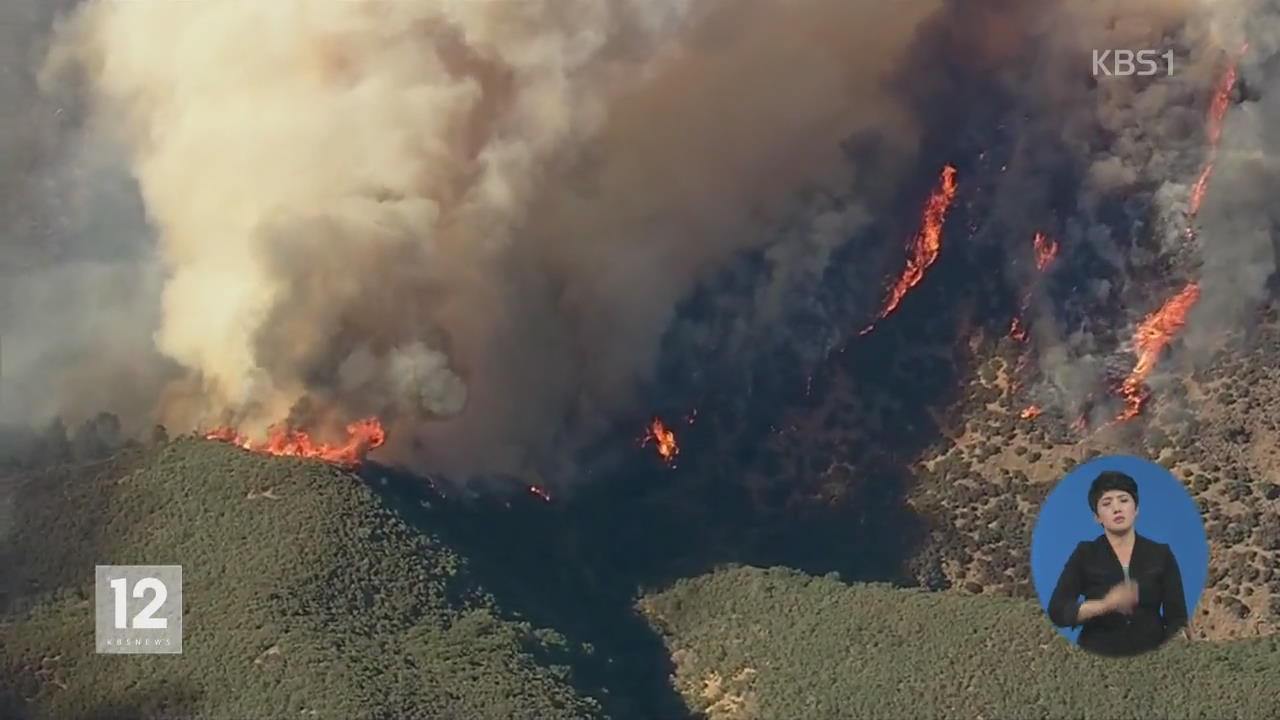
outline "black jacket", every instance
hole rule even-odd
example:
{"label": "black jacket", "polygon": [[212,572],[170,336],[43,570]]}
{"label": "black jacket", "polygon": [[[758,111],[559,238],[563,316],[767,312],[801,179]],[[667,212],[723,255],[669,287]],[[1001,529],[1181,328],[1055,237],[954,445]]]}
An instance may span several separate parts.
{"label": "black jacket", "polygon": [[[1117,656],[1134,655],[1157,647],[1187,624],[1187,613],[1181,577],[1177,561],[1168,545],[1155,542],[1135,534],[1135,543],[1130,560],[1129,577],[1138,583],[1139,601],[1131,614],[1112,612],[1085,621],[1079,637],[1079,647],[1101,654]],[[1092,541],[1079,543],[1065,566],[1052,595],[1048,609],[1049,617],[1058,627],[1081,626],[1076,617],[1082,594],[1086,600],[1101,600],[1113,586],[1125,580],[1122,567],[1105,534]]]}

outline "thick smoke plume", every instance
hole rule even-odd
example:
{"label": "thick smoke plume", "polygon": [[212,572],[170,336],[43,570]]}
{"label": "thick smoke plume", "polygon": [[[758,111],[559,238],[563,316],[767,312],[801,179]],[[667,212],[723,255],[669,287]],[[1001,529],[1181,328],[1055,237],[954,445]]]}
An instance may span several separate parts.
{"label": "thick smoke plume", "polygon": [[[1240,124],[1262,109],[1233,93],[1212,179],[1198,214],[1190,198],[1211,152],[1207,116],[1220,79],[1237,62],[1245,75],[1272,51],[1259,52],[1258,42],[1242,57],[1239,50],[1251,33],[1272,33],[1274,11],[1256,2],[1147,1],[1015,3],[993,1],[952,3],[931,25],[932,46],[950,54],[967,45],[977,49],[965,71],[986,77],[988,103],[998,97],[1011,108],[999,121],[1010,148],[1003,172],[994,185],[993,211],[974,241],[1003,244],[1011,261],[1004,271],[1015,288],[1031,284],[1030,237],[1045,230],[1060,240],[1069,278],[1045,285],[1056,292],[1038,293],[1033,326],[1041,367],[1055,395],[1073,413],[1132,368],[1131,332],[1109,309],[1122,308],[1134,324],[1192,280],[1203,290],[1186,333],[1191,345],[1221,344],[1221,329],[1240,327],[1265,295],[1265,281],[1276,269],[1270,222],[1226,206],[1254,203],[1264,189],[1241,187],[1241,146],[1258,144]],[[1172,51],[1173,63],[1154,76],[1094,77],[1092,52],[1118,49]],[[948,93],[934,85],[925,100],[936,104]],[[937,67],[937,54],[916,60],[916,66]],[[970,102],[959,113],[974,113]]]}
{"label": "thick smoke plume", "polygon": [[852,3],[829,0],[731,2],[548,0],[463,2],[87,3],[61,29],[42,78],[47,89],[87,88],[94,138],[109,138],[127,147],[165,275],[155,349],[188,372],[159,405],[170,426],[190,428],[228,420],[251,431],[298,413],[301,400],[315,423],[378,412],[391,418],[391,449],[453,471],[515,470],[608,418],[636,409],[633,390],[647,376],[676,303],[739,250],[765,246],[777,225],[804,211],[799,193],[843,187],[849,173],[838,144],[853,132],[873,127],[911,140],[911,123],[880,83],[933,3]]}
{"label": "thick smoke plume", "polygon": [[[795,306],[823,321],[822,288],[835,255],[867,266],[864,292],[872,306],[901,261],[903,195],[963,149],[986,146],[946,132],[991,134],[991,151],[1008,159],[972,243],[1008,246],[1010,284],[1025,288],[1031,236],[1041,230],[1060,240],[1065,267],[1104,268],[1072,294],[1037,290],[1034,330],[1045,375],[1069,403],[1096,392],[1124,330],[1073,322],[1103,300],[1145,313],[1169,290],[1152,286],[1172,255],[1205,286],[1189,335],[1255,303],[1275,262],[1269,213],[1269,95],[1227,118],[1218,171],[1189,240],[1187,202],[1204,158],[1204,114],[1216,78],[1247,30],[1256,35],[1241,72],[1258,87],[1275,44],[1275,9],[1265,2],[1176,0],[912,0],[890,3],[844,0],[530,0],[519,2],[124,3],[89,0],[62,22],[43,63],[32,53],[14,64],[41,71],[42,106],[60,135],[29,161],[41,171],[12,181],[28,199],[90,188],[73,234],[98,244],[16,284],[6,274],[5,351],[5,392],[26,387],[28,413],[119,411],[136,427],[159,418],[178,431],[230,422],[250,434],[284,419],[323,428],[375,413],[389,422],[388,453],[430,469],[457,473],[514,472],[554,463],[611,421],[645,411],[636,394],[653,376],[680,301],[736,278],[748,253],[767,269],[719,298],[712,321],[684,321],[678,337],[748,357],[760,338],[785,332]],[[1176,51],[1172,77],[1093,79],[1092,50],[1152,47]],[[102,313],[33,310],[35,300],[74,311],[104,296]],[[24,27],[46,27],[51,14],[28,1]],[[106,192],[126,168],[139,195]],[[962,199],[973,183],[966,164],[959,179]],[[1230,282],[1239,263],[1248,265],[1244,283]]]}
{"label": "thick smoke plume", "polygon": [[149,412],[167,369],[157,356],[137,352],[150,345],[161,275],[149,256],[149,242],[142,208],[126,170],[128,158],[119,146],[103,141],[89,141],[81,131],[83,115],[77,102],[56,102],[38,92],[36,72],[44,59],[57,12],[71,8],[72,1],[14,0],[0,7],[0,384],[0,426],[45,422],[60,412],[86,419],[108,406],[134,418]]}

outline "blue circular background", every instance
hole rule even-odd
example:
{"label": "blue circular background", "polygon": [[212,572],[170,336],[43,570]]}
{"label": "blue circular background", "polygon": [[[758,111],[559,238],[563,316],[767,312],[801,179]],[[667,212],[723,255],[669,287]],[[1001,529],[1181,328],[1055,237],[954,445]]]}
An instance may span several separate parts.
{"label": "blue circular background", "polygon": [[[1115,455],[1098,458],[1079,466],[1061,480],[1044,501],[1032,536],[1031,551],[1032,576],[1042,607],[1046,610],[1055,585],[1069,557],[1079,542],[1095,539],[1104,532],[1089,509],[1087,498],[1090,485],[1100,472],[1110,470],[1126,473],[1136,480],[1139,496],[1138,513],[1135,523],[1137,533],[1154,541],[1169,544],[1179,565],[1189,619],[1193,617],[1207,578],[1209,550],[1203,519],[1198,507],[1183,485],[1164,467],[1143,458]],[[1056,628],[1073,643],[1077,642],[1080,628]]]}

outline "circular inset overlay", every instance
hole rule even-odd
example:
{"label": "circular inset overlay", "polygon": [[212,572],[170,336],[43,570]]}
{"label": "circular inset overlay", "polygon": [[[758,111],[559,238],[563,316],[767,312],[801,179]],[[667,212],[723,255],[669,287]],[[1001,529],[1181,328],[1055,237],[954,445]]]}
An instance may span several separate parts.
{"label": "circular inset overlay", "polygon": [[[1097,458],[1079,466],[1063,478],[1050,493],[1041,508],[1032,538],[1031,559],[1032,578],[1043,609],[1047,609],[1058,578],[1078,543],[1096,539],[1104,533],[1088,503],[1089,490],[1094,479],[1103,471],[1117,471],[1133,477],[1138,487],[1138,512],[1133,524],[1137,534],[1155,542],[1169,545],[1178,564],[1182,579],[1188,617],[1192,619],[1207,579],[1209,550],[1203,519],[1195,502],[1181,482],[1167,469],[1151,461],[1139,457],[1116,455]],[[1077,642],[1081,627],[1056,628],[1073,643]]]}

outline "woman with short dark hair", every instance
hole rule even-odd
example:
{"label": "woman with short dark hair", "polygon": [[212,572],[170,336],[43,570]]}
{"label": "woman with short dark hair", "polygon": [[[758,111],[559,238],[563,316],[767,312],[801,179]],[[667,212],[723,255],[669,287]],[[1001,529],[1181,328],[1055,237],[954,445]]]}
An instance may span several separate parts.
{"label": "woman with short dark hair", "polygon": [[1067,562],[1054,590],[1048,608],[1050,619],[1060,627],[1083,626],[1078,640],[1081,648],[1104,655],[1119,656],[1134,655],[1156,648],[1187,624],[1187,612],[1179,567],[1170,547],[1137,534],[1133,525],[1138,512],[1138,488],[1133,478],[1121,472],[1105,471],[1093,481],[1088,496],[1089,507],[1104,531],[1097,539],[1079,543]]}

